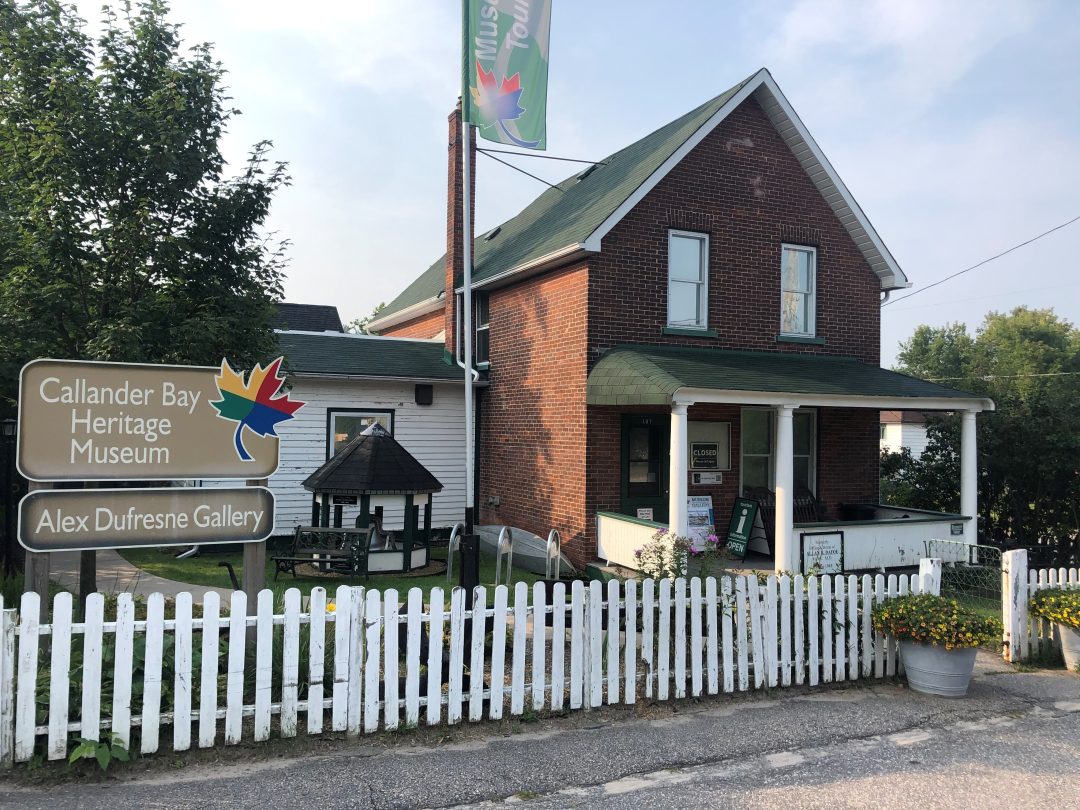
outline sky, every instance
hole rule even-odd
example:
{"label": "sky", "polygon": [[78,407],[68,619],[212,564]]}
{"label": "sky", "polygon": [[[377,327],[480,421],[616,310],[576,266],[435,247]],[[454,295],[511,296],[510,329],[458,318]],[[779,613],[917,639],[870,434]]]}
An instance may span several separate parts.
{"label": "sky", "polygon": [[[725,0],[553,0],[547,154],[596,160],[614,152],[766,66],[909,277],[916,290],[1080,215],[1080,4],[1071,0],[802,0],[748,3]],[[291,302],[335,304],[346,321],[365,315],[379,302],[391,300],[445,250],[446,120],[460,90],[460,4],[454,0],[173,0],[172,16],[189,42],[209,41],[227,70],[233,103],[244,113],[232,122],[222,149],[237,170],[251,146],[262,138],[274,141],[273,158],[288,161],[292,182],[275,200],[268,228],[292,242],[285,298]],[[1073,265],[1080,221],[1012,254],[882,311],[882,363],[893,365],[898,347],[919,324],[966,323],[973,331],[989,311],[1007,311],[1016,306],[1049,307],[1075,324],[1080,323],[1080,274]],[[480,156],[477,174],[477,234],[511,217],[545,189],[540,183]],[[518,158],[514,162],[552,182],[574,173],[573,164]],[[102,0],[78,0],[81,16],[95,22]]]}

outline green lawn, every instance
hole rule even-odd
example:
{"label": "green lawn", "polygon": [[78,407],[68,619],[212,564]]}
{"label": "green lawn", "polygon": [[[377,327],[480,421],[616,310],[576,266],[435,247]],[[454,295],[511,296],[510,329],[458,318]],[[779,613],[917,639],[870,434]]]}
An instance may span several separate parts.
{"label": "green lawn", "polygon": [[[197,557],[181,560],[153,549],[126,549],[119,552],[127,561],[149,573],[172,580],[200,585],[230,588],[231,584],[226,568],[219,566],[219,562],[226,561],[232,564],[239,579],[242,573],[242,552],[221,553],[205,552]],[[269,558],[279,551],[272,545],[267,549],[266,585],[276,592],[283,592],[286,588],[297,587],[306,595],[313,588],[321,585],[331,593],[341,584],[357,584],[383,591],[393,588],[403,594],[413,587],[420,587],[426,594],[434,587],[450,588],[445,572],[436,575],[420,577],[397,574],[372,574],[369,578],[333,577],[315,578],[282,574],[274,581],[274,564]],[[482,555],[480,570],[481,583],[489,585],[495,581],[495,560],[493,556]],[[515,567],[512,572],[512,580],[531,584],[542,577]],[[432,549],[432,560],[445,560],[447,552],[445,546]],[[457,583],[457,565],[452,585]]]}

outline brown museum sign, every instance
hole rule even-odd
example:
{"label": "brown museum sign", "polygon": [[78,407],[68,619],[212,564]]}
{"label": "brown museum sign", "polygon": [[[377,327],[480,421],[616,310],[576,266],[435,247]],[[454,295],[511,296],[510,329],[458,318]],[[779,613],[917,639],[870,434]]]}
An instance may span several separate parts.
{"label": "brown museum sign", "polygon": [[20,378],[18,469],[26,478],[37,481],[172,480],[209,478],[230,479],[259,479],[269,477],[278,467],[279,442],[273,426],[289,418],[303,405],[278,392],[285,379],[279,375],[281,359],[252,371],[247,381],[223,362],[221,368],[110,363],[43,359],[25,365]]}
{"label": "brown museum sign", "polygon": [[256,542],[266,539],[274,528],[274,495],[263,487],[212,488],[175,487],[171,488],[69,490],[41,490],[31,493],[20,502],[18,540],[28,551],[39,552],[128,548],[133,547]]}

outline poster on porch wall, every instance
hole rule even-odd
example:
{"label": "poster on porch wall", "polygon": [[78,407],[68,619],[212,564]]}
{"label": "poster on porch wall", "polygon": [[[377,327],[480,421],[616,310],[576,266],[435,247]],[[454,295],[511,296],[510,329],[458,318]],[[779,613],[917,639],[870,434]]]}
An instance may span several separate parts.
{"label": "poster on porch wall", "polygon": [[714,528],[715,523],[712,496],[689,496],[687,500],[688,508],[688,538],[693,545],[698,548],[704,548],[708,536],[715,533]]}

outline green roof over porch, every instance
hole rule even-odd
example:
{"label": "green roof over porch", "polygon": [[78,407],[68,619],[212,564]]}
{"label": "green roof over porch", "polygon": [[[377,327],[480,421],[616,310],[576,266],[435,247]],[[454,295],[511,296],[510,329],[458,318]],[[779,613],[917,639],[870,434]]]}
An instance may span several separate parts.
{"label": "green roof over porch", "polygon": [[926,410],[993,410],[992,400],[878,367],[851,358],[802,353],[732,351],[702,348],[634,345],[616,347],[602,356],[588,376],[587,403],[593,405],[670,405],[674,401],[724,401],[716,396],[727,392],[732,402],[749,403],[757,398],[763,405],[797,400],[800,404],[845,407],[875,407]]}

